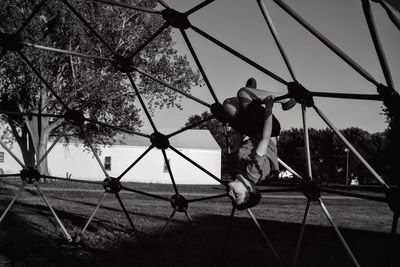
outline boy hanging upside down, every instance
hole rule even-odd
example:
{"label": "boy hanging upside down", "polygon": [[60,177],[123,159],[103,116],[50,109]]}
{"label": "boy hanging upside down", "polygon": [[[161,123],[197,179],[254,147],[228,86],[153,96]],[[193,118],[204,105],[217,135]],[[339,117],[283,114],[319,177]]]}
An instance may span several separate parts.
{"label": "boy hanging upside down", "polygon": [[[244,140],[237,153],[237,157],[236,168],[233,172],[232,179],[228,184],[228,190],[236,208],[241,210],[257,205],[260,200],[261,196],[256,187],[256,184],[267,177],[271,172],[279,170],[277,155],[276,138],[279,134],[280,130],[280,126],[279,122],[272,113],[272,108],[274,103],[274,99],[271,92],[256,89],[256,80],[250,77],[245,86],[239,90],[236,97],[226,99],[223,104],[224,111],[230,116],[230,125],[232,128],[245,136]],[[281,101],[283,111],[293,107],[297,103],[292,99]]]}

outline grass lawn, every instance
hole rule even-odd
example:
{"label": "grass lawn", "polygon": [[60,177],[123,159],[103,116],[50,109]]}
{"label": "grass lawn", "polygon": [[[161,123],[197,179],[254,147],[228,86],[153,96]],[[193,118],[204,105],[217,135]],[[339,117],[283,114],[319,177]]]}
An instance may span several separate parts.
{"label": "grass lawn", "polygon": [[[28,185],[0,225],[0,266],[257,266],[278,266],[276,259],[262,238],[247,212],[238,210],[234,219],[225,257],[222,257],[223,245],[230,219],[231,205],[229,198],[223,198],[189,203],[188,213],[200,235],[182,212],[177,212],[161,237],[158,235],[173,211],[169,201],[156,199],[130,192],[121,191],[120,196],[139,232],[140,242],[134,234],[115,196],[108,193],[101,207],[79,243],[68,243],[47,207],[33,185]],[[386,266],[390,248],[390,232],[392,213],[387,204],[352,198],[325,194],[321,197],[361,266]],[[266,193],[258,206],[252,209],[261,226],[286,265],[290,264],[293,258],[306,201],[303,195],[298,193]],[[69,183],[57,181],[40,185],[69,233],[74,238],[80,232],[99,201],[104,191],[101,185]],[[312,203],[297,266],[353,266],[351,262],[321,209],[317,203]],[[189,199],[224,193],[223,187],[217,186],[178,186],[180,194]],[[0,212],[3,212],[16,192],[21,181],[17,179],[0,179]],[[127,187],[169,198],[175,193],[171,185],[126,183]]]}

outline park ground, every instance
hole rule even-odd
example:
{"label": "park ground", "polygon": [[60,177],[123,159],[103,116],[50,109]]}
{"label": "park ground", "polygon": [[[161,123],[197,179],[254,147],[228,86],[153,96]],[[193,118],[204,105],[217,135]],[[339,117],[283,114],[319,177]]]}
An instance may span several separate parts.
{"label": "park ground", "polygon": [[[79,242],[67,242],[43,200],[33,185],[28,185],[0,225],[0,266],[179,266],[278,266],[276,259],[264,241],[247,212],[237,210],[224,258],[222,254],[224,241],[230,220],[231,204],[230,199],[224,198],[189,203],[188,212],[198,232],[194,228],[183,212],[177,212],[162,235],[158,235],[173,211],[169,202],[121,190],[120,195],[139,233],[140,242],[133,232],[115,196],[108,193],[101,207]],[[387,266],[391,244],[389,235],[392,221],[392,213],[387,204],[347,197],[325,194],[321,197],[361,266]],[[301,193],[266,193],[258,206],[252,209],[261,226],[286,265],[292,262],[304,212],[306,200]],[[75,238],[84,226],[97,204],[104,191],[101,185],[54,181],[40,186],[71,236]],[[297,266],[353,266],[351,262],[321,209],[317,203],[312,203]],[[222,186],[178,186],[179,192],[188,199],[196,198],[224,193]],[[21,184],[19,179],[1,178],[0,183],[0,212],[3,212]],[[175,193],[172,185],[126,183],[126,187],[167,197],[171,197]]]}

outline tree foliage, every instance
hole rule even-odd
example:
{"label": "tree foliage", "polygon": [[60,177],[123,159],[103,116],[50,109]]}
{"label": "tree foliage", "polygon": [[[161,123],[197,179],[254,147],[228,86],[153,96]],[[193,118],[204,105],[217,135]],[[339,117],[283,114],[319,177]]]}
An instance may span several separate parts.
{"label": "tree foliage", "polygon": [[[343,142],[334,132],[329,129],[314,129],[312,128],[308,130],[309,136],[309,140],[312,172],[313,178],[317,179],[322,183],[346,183],[346,175],[349,181],[354,177],[358,177],[361,184],[373,184],[378,182],[356,156],[350,150],[348,154],[345,150],[346,146]],[[351,127],[340,131],[345,138],[349,141],[356,150],[387,182],[391,176],[390,161],[391,153],[387,131],[380,133],[371,134],[366,131],[356,127]],[[307,163],[305,154],[304,137],[304,129],[292,128],[288,130],[282,130],[279,137],[278,146],[278,157],[291,167],[294,170],[303,176],[307,176]],[[215,120],[210,120],[196,127],[196,128],[209,130],[220,146],[222,150],[222,169],[223,175],[229,174],[229,154],[226,147],[225,137],[221,123]],[[228,134],[233,150],[237,149],[240,145],[242,136],[229,129]],[[194,115],[189,118],[186,126],[197,122],[210,116],[210,113],[205,112],[200,115]],[[348,170],[348,175],[346,174],[347,162],[347,155],[349,161]]]}
{"label": "tree foliage", "polygon": [[[356,156],[350,150],[348,156],[345,149],[346,147],[342,141],[334,132],[329,129],[315,129],[311,128],[309,131],[310,151],[313,177],[323,182],[330,182],[345,183],[347,175],[348,180],[355,176],[359,178],[360,182],[366,184],[375,183],[376,180],[368,170]],[[371,134],[366,131],[356,127],[351,127],[340,131],[355,149],[384,179],[389,180],[390,175],[389,170],[389,163],[386,158],[390,156],[387,147],[387,143],[388,139],[386,133],[377,133]],[[303,129],[292,128],[281,132],[278,144],[279,157],[295,170],[303,174],[307,174],[305,153],[304,148],[304,133]],[[347,155],[349,161],[348,170],[348,174],[346,174],[347,162]]]}
{"label": "tree foliage", "polygon": [[[16,52],[7,51],[0,62],[0,80],[1,110],[28,113],[63,114],[66,109],[62,102],[71,109],[79,109],[83,107],[83,113],[87,119],[136,131],[141,124],[137,99],[137,95],[128,81],[126,75],[118,72],[110,61],[80,57],[46,51],[35,48],[28,44],[36,44],[90,55],[103,58],[112,59],[115,54],[110,49],[123,56],[132,55],[138,47],[148,40],[164,23],[162,16],[102,4],[91,1],[71,1],[70,3],[101,36],[106,44],[84,25],[74,13],[61,1],[47,1],[18,37],[27,44],[20,50],[53,89],[49,89]],[[194,85],[199,83],[199,74],[191,69],[185,56],[178,55],[171,36],[172,28],[168,27],[137,54],[132,58],[134,66],[171,84],[187,92]],[[8,125],[7,129],[12,132],[23,153],[25,165],[30,166],[45,153],[50,135],[65,130],[64,120],[56,117],[9,115],[1,114],[0,119]],[[180,107],[180,95],[173,91],[134,71],[132,76],[139,91],[146,101],[150,113],[156,108]],[[20,0],[2,0],[0,12],[0,33],[14,34],[32,12],[36,1]],[[83,136],[83,131],[93,143],[106,142],[116,134],[114,130],[97,124],[85,123],[83,127],[85,131],[70,127],[65,134]],[[157,8],[157,2],[153,0],[136,0],[128,3],[150,9]],[[45,162],[40,166],[45,173],[47,168]]]}

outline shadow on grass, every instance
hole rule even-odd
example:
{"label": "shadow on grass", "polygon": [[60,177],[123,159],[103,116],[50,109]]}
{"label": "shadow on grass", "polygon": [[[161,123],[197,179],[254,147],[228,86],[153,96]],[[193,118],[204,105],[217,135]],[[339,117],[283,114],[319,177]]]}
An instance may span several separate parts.
{"label": "shadow on grass", "polygon": [[[182,213],[177,214],[160,239],[156,237],[167,218],[156,215],[150,210],[139,210],[139,212],[130,212],[138,228],[150,237],[141,243],[133,236],[124,216],[119,219],[115,218],[116,212],[122,213],[117,208],[105,207],[105,214],[91,224],[80,243],[66,243],[47,206],[20,201],[0,225],[0,266],[161,266],[278,266],[277,262],[253,223],[249,218],[235,218],[224,261],[221,262],[222,250],[230,215],[196,215],[194,221],[208,245],[204,245],[189,223],[182,223],[185,219]],[[331,227],[313,226],[307,225],[303,243],[297,266],[353,266],[350,260]],[[349,229],[340,229],[361,266],[386,266],[391,240],[389,234]],[[291,263],[294,253],[300,224],[260,220],[260,224],[285,263]],[[54,209],[73,237],[86,222],[89,214],[81,215],[67,211],[63,209]],[[93,208],[96,204],[75,200],[77,206],[86,206]],[[4,210],[10,200],[2,198],[0,202],[0,211]]]}

